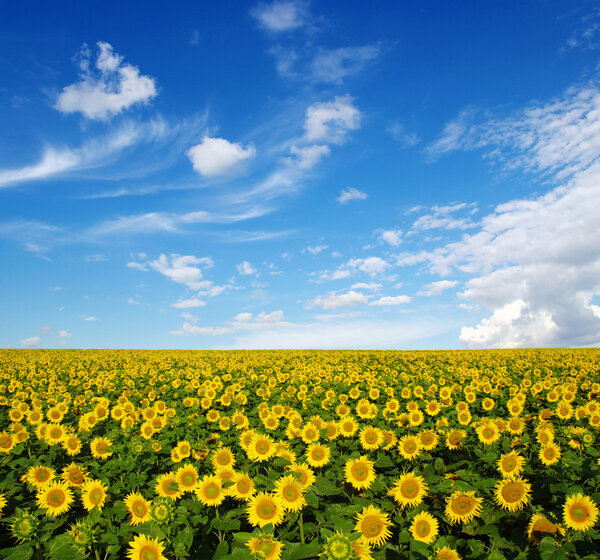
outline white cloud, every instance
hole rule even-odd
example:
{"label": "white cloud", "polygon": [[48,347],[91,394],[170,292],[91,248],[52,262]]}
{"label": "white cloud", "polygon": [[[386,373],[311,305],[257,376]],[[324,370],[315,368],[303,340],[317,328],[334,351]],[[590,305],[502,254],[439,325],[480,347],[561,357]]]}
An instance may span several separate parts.
{"label": "white cloud", "polygon": [[352,290],[342,294],[330,294],[326,296],[319,296],[309,303],[309,308],[319,307],[323,309],[336,309],[345,308],[368,303],[368,296]]}
{"label": "white cloud", "polygon": [[86,316],[85,315],[84,320],[90,322],[95,322],[100,320],[97,317],[93,316]]}
{"label": "white cloud", "polygon": [[[127,303],[130,305],[141,305],[141,302],[134,298],[130,297],[127,299]],[[137,295],[136,297],[138,297]]]}
{"label": "white cloud", "polygon": [[68,170],[78,165],[81,157],[69,150],[57,151],[51,148],[47,148],[43,154],[39,163],[24,167],[20,169],[12,169],[0,171],[0,186],[6,186],[13,183],[39,179]]}
{"label": "white cloud", "polygon": [[96,61],[96,72],[91,72],[90,67],[90,53],[86,45],[83,46],[80,55],[80,81],[64,88],[57,100],[55,108],[64,113],[80,112],[89,119],[100,120],[105,120],[136,104],[145,104],[158,94],[154,79],[148,76],[140,75],[139,69],[129,64],[123,64],[123,58],[114,52],[112,46],[105,42],[97,42],[99,51]]}
{"label": "white cloud", "polygon": [[339,197],[336,200],[341,204],[345,204],[352,200],[365,200],[368,196],[366,193],[362,192],[357,189],[352,187],[347,188],[342,190]]}
{"label": "white cloud", "polygon": [[316,255],[322,252],[328,248],[328,245],[320,245],[316,246],[309,246],[302,250],[302,254],[307,252],[313,255]]}
{"label": "white cloud", "polygon": [[417,295],[432,296],[438,295],[449,289],[458,285],[460,283],[457,281],[442,280],[427,284],[419,291]]}
{"label": "white cloud", "polygon": [[409,303],[412,301],[412,297],[405,295],[401,295],[399,296],[385,296],[373,301],[368,304],[371,306],[390,306],[401,305]]}
{"label": "white cloud", "polygon": [[218,326],[198,326],[186,321],[179,330],[173,331],[170,334],[179,335],[193,335],[216,336],[227,335],[239,331],[257,331],[279,327],[286,327],[293,324],[282,321],[284,314],[282,310],[278,310],[268,313],[263,311],[254,317],[252,313],[240,313],[235,316],[233,321],[227,322],[226,325]]}
{"label": "white cloud", "polygon": [[212,177],[225,174],[228,174],[237,169],[242,162],[253,158],[256,152],[255,148],[251,144],[244,148],[239,144],[230,142],[222,138],[213,138],[205,136],[200,144],[191,147],[186,153],[192,164],[195,171],[202,176],[207,177]]}
{"label": "white cloud", "polygon": [[257,19],[260,26],[271,32],[278,33],[293,30],[303,26],[306,20],[306,6],[304,2],[298,1],[276,1],[269,4],[260,4],[251,11],[251,15]]}
{"label": "white cloud", "polygon": [[402,242],[402,230],[385,230],[380,234],[380,238],[385,242],[394,247],[399,246]]}
{"label": "white cloud", "polygon": [[379,56],[380,50],[379,45],[367,45],[359,47],[346,47],[335,49],[328,49],[320,48],[312,61],[312,78],[317,81],[328,83],[342,84],[344,78],[348,76],[357,74],[362,71],[367,63]]}
{"label": "white cloud", "polygon": [[100,254],[93,254],[85,257],[85,262],[103,262],[108,260],[104,255]]}
{"label": "white cloud", "polygon": [[300,169],[310,169],[316,165],[322,158],[330,155],[331,151],[328,145],[311,145],[301,148],[299,148],[294,145],[290,149],[290,153],[296,158],[290,161]]}
{"label": "white cloud", "polygon": [[147,263],[151,268],[162,274],[177,283],[180,283],[193,290],[199,290],[207,287],[202,281],[203,274],[201,268],[209,268],[213,266],[213,260],[209,257],[182,256],[177,254],[172,254],[168,257],[162,253],[158,259]]}
{"label": "white cloud", "polygon": [[[458,229],[462,230],[474,228],[478,225],[468,217],[477,211],[476,204],[472,203],[457,202],[448,205],[431,207],[432,213],[423,215],[416,219],[411,228],[409,235],[413,235],[416,232],[438,229],[453,230]],[[455,214],[461,211],[467,212],[467,217],[456,217]]]}
{"label": "white cloud", "polygon": [[195,297],[192,298],[184,299],[172,304],[172,308],[173,307],[180,309],[187,309],[200,307],[206,305],[205,302]]}
{"label": "white cloud", "polygon": [[60,330],[58,333],[58,337],[62,339],[69,338],[73,336],[72,334],[65,330]]}
{"label": "white cloud", "polygon": [[354,258],[348,261],[345,266],[357,269],[371,276],[375,276],[384,273],[391,265],[379,257],[369,257],[365,258]]}
{"label": "white cloud", "polygon": [[600,293],[600,232],[596,200],[600,200],[600,89],[593,82],[582,86],[570,88],[561,96],[546,103],[536,103],[506,119],[468,123],[451,149],[484,149],[487,157],[500,162],[507,168],[539,173],[557,182],[558,186],[535,198],[509,201],[498,206],[480,221],[477,232],[463,236],[461,240],[418,255],[414,259],[428,262],[430,271],[445,275],[456,269],[471,275],[459,297],[491,310],[491,315],[474,327],[464,327],[460,338],[469,347],[561,346],[600,346],[600,318],[594,312],[591,299]]}
{"label": "white cloud", "polygon": [[255,275],[257,272],[256,268],[249,262],[247,261],[243,261],[243,262],[235,266],[237,270],[240,275]]}
{"label": "white cloud", "polygon": [[31,337],[21,340],[20,345],[24,348],[35,348],[39,346],[41,342],[41,341],[40,337],[36,336],[32,337]]}
{"label": "white cloud", "polygon": [[359,282],[352,285],[351,290],[364,289],[372,291],[377,291],[381,289],[382,285],[382,284],[373,282],[367,283],[363,282]]}
{"label": "white cloud", "polygon": [[132,261],[127,263],[126,266],[133,269],[142,271],[146,271],[148,270],[146,266],[144,264]]}
{"label": "white cloud", "polygon": [[348,132],[360,128],[361,112],[354,106],[352,97],[346,95],[344,96],[336,96],[333,102],[318,102],[308,107],[304,126],[306,133],[306,139],[309,141],[324,141],[338,144],[343,142]]}
{"label": "white cloud", "polygon": [[391,134],[394,139],[399,143],[400,147],[405,148],[412,147],[416,145],[420,142],[420,138],[417,134],[408,132],[405,126],[398,122],[394,122],[388,127],[387,132]]}

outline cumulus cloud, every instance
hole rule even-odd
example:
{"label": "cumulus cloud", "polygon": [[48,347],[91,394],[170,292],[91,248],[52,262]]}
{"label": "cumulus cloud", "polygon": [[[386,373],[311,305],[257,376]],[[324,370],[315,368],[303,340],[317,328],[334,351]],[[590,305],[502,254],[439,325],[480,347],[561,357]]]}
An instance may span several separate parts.
{"label": "cumulus cloud", "polygon": [[309,246],[302,250],[302,254],[307,252],[313,255],[316,255],[322,252],[328,248],[328,245],[320,245],[316,246]]}
{"label": "cumulus cloud", "polygon": [[420,290],[417,295],[432,296],[438,295],[449,289],[458,285],[460,283],[457,281],[442,280],[427,284]]}
{"label": "cumulus cloud", "polygon": [[206,283],[202,282],[203,274],[202,269],[213,267],[213,260],[209,257],[197,257],[189,255],[185,256],[174,254],[167,256],[162,253],[158,259],[147,263],[149,267],[167,277],[173,281],[184,285],[193,290],[200,290],[206,287]]}
{"label": "cumulus cloud", "polygon": [[200,307],[206,305],[206,302],[202,301],[195,297],[183,299],[171,305],[174,307],[180,309],[188,309]]}
{"label": "cumulus cloud", "polygon": [[256,152],[254,147],[251,144],[244,148],[239,144],[230,142],[222,138],[213,138],[205,136],[200,144],[191,147],[186,153],[192,164],[195,171],[202,176],[207,177],[212,177],[229,173],[238,168],[241,163],[245,161],[253,158]]}
{"label": "cumulus cloud", "polygon": [[392,306],[406,304],[412,302],[412,297],[405,295],[398,296],[385,296],[373,301],[368,304],[371,306]]}
{"label": "cumulus cloud", "polygon": [[33,336],[35,337],[31,337],[21,340],[20,345],[24,348],[35,348],[39,346],[41,342],[41,340],[39,336]]}
{"label": "cumulus cloud", "polygon": [[382,284],[373,282],[369,282],[367,283],[363,282],[359,282],[352,285],[351,288],[352,290],[365,289],[371,291],[377,291],[381,289],[382,288]]}
{"label": "cumulus cloud", "polygon": [[305,24],[307,15],[306,4],[300,1],[276,1],[269,4],[261,4],[257,6],[251,11],[251,15],[256,19],[261,27],[271,32],[278,33],[286,31],[290,31],[301,27]]}
{"label": "cumulus cloud", "polygon": [[330,155],[331,149],[326,145],[310,145],[305,147],[299,148],[293,145],[290,149],[290,153],[295,157],[290,161],[300,169],[310,169],[316,165],[322,158]]}
{"label": "cumulus cloud", "polygon": [[352,187],[347,188],[342,190],[339,196],[336,200],[341,204],[345,204],[352,200],[365,200],[368,196],[367,194],[357,189]]}
{"label": "cumulus cloud", "polygon": [[348,132],[360,128],[361,113],[353,103],[353,99],[348,95],[343,96],[336,96],[333,102],[318,102],[308,107],[304,126],[307,141],[323,141],[338,144],[343,142]]}
{"label": "cumulus cloud", "polygon": [[350,268],[354,268],[371,276],[375,276],[384,273],[391,265],[387,262],[379,257],[373,257],[361,258],[354,258],[348,261],[345,266]]}
{"label": "cumulus cloud", "polygon": [[368,303],[368,297],[362,293],[351,290],[349,292],[338,294],[330,294],[326,296],[319,296],[310,302],[308,307],[311,308],[318,307],[324,309],[336,309],[352,307],[358,305]]}
{"label": "cumulus cloud", "polygon": [[73,336],[72,334],[65,330],[60,330],[58,333],[58,337],[62,339],[69,338]]}
{"label": "cumulus cloud", "polygon": [[243,261],[243,262],[235,266],[237,270],[240,275],[255,275],[257,272],[256,268],[249,262],[247,261]]}
{"label": "cumulus cloud", "polygon": [[383,230],[380,235],[381,240],[385,242],[394,247],[400,245],[402,241],[402,230]]}
{"label": "cumulus cloud", "polygon": [[91,70],[90,51],[85,43],[80,52],[79,68],[80,72],[80,81],[64,88],[57,98],[55,108],[64,113],[70,113],[79,112],[89,119],[98,120],[105,120],[136,104],[145,104],[157,95],[157,90],[155,80],[149,76],[141,75],[139,69],[129,64],[123,63],[123,57],[114,52],[113,47],[108,43],[98,41],[97,45],[99,50],[95,65],[95,71]]}
{"label": "cumulus cloud", "polygon": [[[594,311],[592,299],[600,293],[600,232],[595,201],[600,200],[600,89],[594,82],[582,86],[570,88],[561,96],[548,102],[534,104],[508,118],[465,124],[454,145],[446,144],[447,149],[483,149],[487,157],[510,169],[519,169],[536,173],[559,184],[546,193],[530,199],[512,200],[498,206],[479,222],[477,231],[463,236],[459,241],[413,256],[413,262],[427,262],[430,271],[443,275],[459,270],[471,276],[459,296],[468,301],[491,310],[491,315],[473,327],[467,326],[461,331],[461,340],[468,346],[512,347],[519,346],[600,346],[600,319]],[[411,256],[406,254],[403,258],[407,263]]]}

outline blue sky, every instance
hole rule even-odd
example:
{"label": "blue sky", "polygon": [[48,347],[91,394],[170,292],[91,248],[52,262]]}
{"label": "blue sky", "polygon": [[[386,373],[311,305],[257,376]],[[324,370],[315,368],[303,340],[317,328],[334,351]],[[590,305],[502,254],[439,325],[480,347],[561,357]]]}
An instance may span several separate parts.
{"label": "blue sky", "polygon": [[0,347],[233,348],[370,348],[397,349],[584,346],[600,345],[600,11],[594,2],[539,1],[498,3],[387,3],[368,8],[364,2],[195,2],[9,3],[0,22],[0,255]]}

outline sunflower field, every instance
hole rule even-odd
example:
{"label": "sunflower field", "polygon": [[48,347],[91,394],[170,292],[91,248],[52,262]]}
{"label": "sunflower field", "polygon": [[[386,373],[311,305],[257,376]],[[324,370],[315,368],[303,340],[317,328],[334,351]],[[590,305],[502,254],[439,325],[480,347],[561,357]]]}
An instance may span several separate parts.
{"label": "sunflower field", "polygon": [[600,350],[528,350],[411,352],[383,351],[191,351],[61,350],[0,350],[0,560],[153,560],[203,559],[228,560],[375,559],[598,560],[600,556]]}

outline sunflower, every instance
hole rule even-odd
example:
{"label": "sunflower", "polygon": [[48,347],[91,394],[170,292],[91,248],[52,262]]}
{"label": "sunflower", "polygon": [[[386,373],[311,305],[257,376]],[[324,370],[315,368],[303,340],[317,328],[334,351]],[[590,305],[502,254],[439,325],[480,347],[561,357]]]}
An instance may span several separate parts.
{"label": "sunflower", "polygon": [[182,492],[193,492],[197,486],[199,477],[197,469],[191,463],[187,463],[182,466],[176,471],[176,480]]}
{"label": "sunflower", "polygon": [[261,462],[270,459],[276,452],[273,439],[267,435],[255,434],[252,437],[248,446],[247,453],[249,459],[254,462]]}
{"label": "sunflower", "polygon": [[261,536],[257,537],[253,537],[244,544],[250,549],[253,558],[258,558],[266,560],[280,560],[282,551],[284,545],[281,542],[269,537]]}
{"label": "sunflower", "polygon": [[383,442],[383,435],[382,430],[376,427],[371,426],[367,426],[362,428],[360,432],[360,444],[363,449],[368,450],[376,450],[380,447]]}
{"label": "sunflower", "polygon": [[97,437],[92,440],[90,446],[92,455],[94,458],[105,459],[109,457],[113,453],[109,449],[112,444],[111,440],[101,437]]}
{"label": "sunflower", "polygon": [[529,540],[535,544],[539,545],[545,533],[551,534],[553,535],[559,533],[564,535],[565,532],[562,526],[556,524],[548,520],[544,515],[538,513],[533,515],[527,528],[527,535]]}
{"label": "sunflower", "polygon": [[422,476],[418,476],[413,472],[401,474],[399,479],[395,483],[393,488],[389,490],[388,495],[392,496],[395,501],[403,508],[407,507],[414,507],[419,505],[427,494],[428,488]]}
{"label": "sunflower", "polygon": [[62,446],[65,450],[68,455],[73,456],[79,454],[82,446],[80,441],[78,437],[74,434],[67,434],[61,443]]}
{"label": "sunflower", "polygon": [[316,479],[314,472],[305,462],[300,464],[294,464],[286,467],[291,473],[295,475],[304,488],[305,489],[314,483]]}
{"label": "sunflower", "polygon": [[13,449],[16,444],[16,438],[14,438],[12,434],[10,434],[5,431],[0,433],[0,453],[9,453]]}
{"label": "sunflower", "polygon": [[45,434],[45,438],[46,442],[50,445],[56,445],[60,444],[63,440],[66,434],[65,427],[60,424],[54,423],[49,423],[46,430]]}
{"label": "sunflower", "polygon": [[356,459],[349,459],[346,463],[344,468],[345,478],[345,482],[350,483],[354,488],[359,490],[368,489],[375,479],[374,462],[369,460],[367,456],[361,456]]}
{"label": "sunflower", "polygon": [[568,497],[563,509],[563,522],[567,527],[575,530],[586,531],[592,528],[598,519],[599,511],[597,506],[591,498],[580,493],[576,493]]}
{"label": "sunflower", "polygon": [[165,548],[157,538],[153,539],[145,535],[138,535],[129,543],[130,547],[127,553],[129,560],[168,560],[162,553]]}
{"label": "sunflower", "polygon": [[356,420],[351,416],[347,415],[341,420],[339,424],[340,434],[344,437],[351,437],[355,434],[358,429],[358,424]]}
{"label": "sunflower", "polygon": [[391,536],[389,528],[391,524],[387,514],[385,514],[379,509],[372,506],[368,506],[362,510],[362,512],[356,516],[357,522],[355,528],[356,531],[360,532],[365,543],[369,545],[373,545],[379,547],[383,545]]}
{"label": "sunflower", "polygon": [[294,475],[284,475],[276,481],[274,494],[280,498],[283,505],[284,509],[294,512],[300,511],[306,504],[306,501],[303,494],[304,488]]}
{"label": "sunflower", "polygon": [[304,443],[309,444],[314,442],[318,442],[320,438],[320,433],[318,428],[312,422],[308,422],[301,430],[301,438]]}
{"label": "sunflower", "polygon": [[0,520],[2,517],[2,511],[6,505],[7,504],[7,500],[5,496],[5,495],[0,493]]}
{"label": "sunflower", "polygon": [[444,547],[437,549],[434,554],[431,560],[461,560],[460,556],[456,550],[444,546]]}
{"label": "sunflower", "polygon": [[233,484],[224,490],[225,493],[237,500],[244,501],[248,501],[255,493],[255,485],[253,480],[247,473],[241,472],[236,472],[234,475],[232,480]]}
{"label": "sunflower", "polygon": [[419,434],[419,442],[422,449],[429,451],[433,449],[438,445],[439,439],[436,433],[432,430],[427,430]]}
{"label": "sunflower", "polygon": [[46,510],[46,514],[50,516],[58,516],[68,511],[74,499],[72,491],[66,483],[52,482],[45,485],[38,490],[36,498],[38,506]]}
{"label": "sunflower", "polygon": [[400,439],[398,444],[398,448],[402,457],[406,459],[411,461],[417,457],[420,453],[422,448],[420,444],[420,440],[417,436],[407,435]]}
{"label": "sunflower", "polygon": [[549,466],[556,464],[560,459],[561,455],[561,451],[559,446],[553,442],[551,442],[546,445],[542,447],[538,455],[539,459],[544,465]]}
{"label": "sunflower", "polygon": [[276,495],[265,492],[261,492],[253,496],[249,501],[248,506],[246,511],[248,518],[250,524],[261,528],[269,524],[275,526],[283,522],[284,514],[284,507],[280,498]]}
{"label": "sunflower", "polygon": [[51,468],[39,465],[41,466],[34,466],[29,468],[23,479],[30,484],[37,488],[40,488],[49,483],[54,479],[56,475],[55,471]]}
{"label": "sunflower", "polygon": [[498,482],[495,488],[495,502],[503,508],[513,512],[521,510],[529,501],[531,490],[531,486],[528,481],[522,478],[509,478]]}
{"label": "sunflower", "polygon": [[435,540],[438,534],[438,521],[433,516],[426,512],[420,512],[413,519],[410,529],[412,535],[415,540],[430,544]]}
{"label": "sunflower", "polygon": [[170,472],[159,475],[156,480],[155,491],[160,497],[167,498],[174,500],[181,496],[182,493],[179,489],[179,487],[175,473]]}
{"label": "sunflower", "polygon": [[126,508],[130,515],[130,526],[136,526],[146,522],[151,519],[150,513],[151,505],[141,494],[134,492],[130,492],[126,497],[124,501]]}
{"label": "sunflower", "polygon": [[88,511],[90,511],[95,507],[101,510],[106,500],[108,487],[99,480],[89,479],[81,486],[81,497],[84,508]]}
{"label": "sunflower", "polygon": [[455,429],[450,431],[447,435],[445,443],[446,447],[451,450],[456,450],[462,447],[464,440],[467,436],[467,432],[461,429]]}
{"label": "sunflower", "polygon": [[335,534],[329,537],[324,545],[323,556],[328,560],[350,560],[354,555],[352,546],[352,542],[349,535],[337,532]]}
{"label": "sunflower", "polygon": [[221,447],[214,452],[211,458],[212,465],[216,469],[232,468],[235,463],[235,459],[233,453],[229,447]]}
{"label": "sunflower", "polygon": [[481,442],[485,445],[491,445],[497,441],[500,437],[500,431],[495,423],[491,422],[486,422],[479,425],[476,430],[480,442]]}
{"label": "sunflower", "polygon": [[179,442],[178,443],[176,447],[179,457],[184,458],[186,458],[190,456],[192,450],[191,447],[190,443],[188,441],[184,440]]}
{"label": "sunflower", "polygon": [[475,517],[481,516],[483,498],[476,497],[475,492],[471,491],[467,492],[455,491],[446,501],[446,505],[445,512],[451,523],[458,523],[467,524]]}
{"label": "sunflower", "polygon": [[195,494],[199,501],[205,505],[210,506],[217,506],[221,504],[225,498],[220,477],[213,475],[207,475],[202,478],[195,489]]}
{"label": "sunflower", "polygon": [[329,463],[331,453],[330,448],[324,445],[313,443],[308,446],[306,453],[306,460],[308,464],[312,467],[320,467]]}
{"label": "sunflower", "polygon": [[524,467],[525,462],[525,458],[515,451],[501,455],[497,462],[497,468],[504,478],[518,477],[521,473]]}
{"label": "sunflower", "polygon": [[511,434],[515,435],[519,435],[523,433],[525,426],[525,421],[520,417],[511,417],[507,424],[507,429]]}

